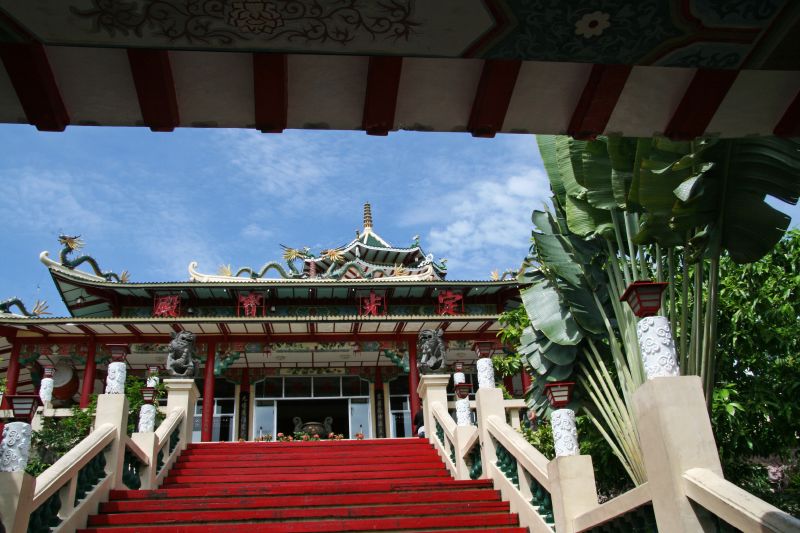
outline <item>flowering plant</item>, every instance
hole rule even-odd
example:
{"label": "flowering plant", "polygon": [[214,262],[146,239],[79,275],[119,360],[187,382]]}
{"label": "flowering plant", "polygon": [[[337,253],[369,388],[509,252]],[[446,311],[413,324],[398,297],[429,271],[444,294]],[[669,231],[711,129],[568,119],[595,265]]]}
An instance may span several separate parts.
{"label": "flowering plant", "polygon": [[336,434],[332,432],[330,433],[329,433],[327,438],[330,440],[343,440],[344,438],[343,434]]}
{"label": "flowering plant", "polygon": [[355,438],[358,440],[363,440],[364,438],[364,434],[360,432],[355,434]]}

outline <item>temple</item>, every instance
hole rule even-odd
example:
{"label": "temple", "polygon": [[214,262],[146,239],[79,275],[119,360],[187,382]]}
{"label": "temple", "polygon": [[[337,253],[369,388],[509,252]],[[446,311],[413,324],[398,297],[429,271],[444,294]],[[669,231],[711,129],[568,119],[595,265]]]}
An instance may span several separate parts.
{"label": "temple", "polygon": [[[87,405],[93,393],[102,393],[107,367],[115,353],[123,353],[129,373],[144,377],[151,367],[164,365],[170,340],[180,332],[194,333],[199,367],[195,375],[202,396],[196,407],[193,441],[260,440],[316,422],[332,432],[352,438],[360,433],[369,438],[412,436],[411,421],[418,408],[418,338],[421,332],[441,330],[447,352],[442,371],[462,362],[468,380],[474,379],[475,342],[496,340],[500,312],[519,303],[518,281],[508,274],[481,281],[448,280],[446,262],[424,251],[417,236],[406,246],[393,246],[376,232],[369,203],[364,206],[363,227],[348,244],[314,254],[311,250],[283,247],[282,260],[268,262],[259,268],[223,266],[211,274],[195,262],[189,263],[187,282],[131,282],[129,273],[104,271],[92,256],[77,254],[84,244],[79,236],[60,235],[60,253],[41,252],[40,257],[61,294],[70,317],[45,318],[42,305],[29,312],[21,302],[7,302],[0,309],[0,352],[8,353],[7,394],[35,391],[46,367],[54,367],[54,406]],[[507,385],[522,392],[521,377]]]}

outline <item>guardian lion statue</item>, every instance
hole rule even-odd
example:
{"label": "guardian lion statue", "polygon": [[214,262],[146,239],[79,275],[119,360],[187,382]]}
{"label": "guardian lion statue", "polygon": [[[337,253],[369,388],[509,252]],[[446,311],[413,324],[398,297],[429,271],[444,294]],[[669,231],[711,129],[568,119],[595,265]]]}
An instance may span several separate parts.
{"label": "guardian lion statue", "polygon": [[417,366],[421,374],[435,373],[443,370],[446,357],[446,351],[444,341],[442,328],[435,330],[423,330],[419,333],[417,344],[418,359]]}
{"label": "guardian lion statue", "polygon": [[177,332],[172,332],[172,339],[169,344],[166,367],[170,375],[174,377],[185,378],[194,378],[195,374],[196,368],[193,358],[195,354],[195,334],[187,331]]}

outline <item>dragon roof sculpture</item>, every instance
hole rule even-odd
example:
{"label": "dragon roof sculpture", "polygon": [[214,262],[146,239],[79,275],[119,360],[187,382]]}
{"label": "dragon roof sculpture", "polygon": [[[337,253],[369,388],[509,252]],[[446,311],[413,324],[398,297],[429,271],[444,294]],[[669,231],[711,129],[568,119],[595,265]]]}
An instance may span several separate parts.
{"label": "dragon roof sculpture", "polygon": [[280,245],[284,248],[283,262],[272,261],[265,264],[259,269],[245,266],[234,271],[229,265],[221,267],[216,275],[198,273],[196,261],[189,264],[189,273],[192,281],[213,282],[248,281],[273,278],[264,278],[271,271],[276,272],[281,280],[318,280],[393,279],[405,281],[440,281],[446,277],[446,258],[436,262],[432,254],[424,254],[417,235],[409,247],[395,247],[379,236],[373,229],[371,207],[368,202],[364,207],[363,231],[357,232],[355,239],[343,246],[324,250],[317,257],[307,248],[299,249]]}
{"label": "dragon roof sculpture", "polygon": [[[110,271],[102,271],[94,258],[89,255],[81,255],[74,258],[70,257],[73,253],[82,249],[85,244],[80,235],[73,236],[62,234],[58,236],[59,243],[64,247],[60,250],[59,257],[59,262],[51,259],[48,251],[41,252],[40,257],[41,262],[49,268],[54,270],[69,271],[75,275],[89,280],[125,283],[129,281],[129,273],[123,270],[120,274]],[[93,273],[90,273],[75,269],[86,262],[91,268]]]}

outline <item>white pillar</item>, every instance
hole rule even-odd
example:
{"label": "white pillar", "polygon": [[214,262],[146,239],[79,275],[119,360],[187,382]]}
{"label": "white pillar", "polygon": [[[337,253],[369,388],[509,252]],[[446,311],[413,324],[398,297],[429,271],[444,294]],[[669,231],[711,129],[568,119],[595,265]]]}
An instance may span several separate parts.
{"label": "white pillar", "polygon": [[455,403],[456,410],[457,426],[468,426],[472,425],[471,415],[470,402],[468,398],[464,398],[462,399],[457,399]]}
{"label": "white pillar", "polygon": [[0,472],[23,472],[28,462],[31,442],[32,430],[31,425],[25,422],[10,422],[4,426],[2,436],[2,442],[0,442]]}
{"label": "white pillar", "polygon": [[138,430],[139,433],[144,433],[155,432],[156,405],[146,403],[141,406],[139,415]]}
{"label": "white pillar", "polygon": [[576,424],[575,413],[572,409],[559,409],[552,412],[551,417],[551,421],[556,457],[561,457],[577,455],[580,454]]}
{"label": "white pillar", "polygon": [[652,379],[657,377],[678,376],[679,370],[677,359],[677,354],[671,330],[669,319],[663,316],[651,316],[640,319],[637,325],[637,335],[644,367],[647,379]]}
{"label": "white pillar", "polygon": [[125,394],[126,367],[126,362],[113,362],[108,365],[108,372],[106,382],[105,394]]}
{"label": "white pillar", "polygon": [[51,377],[46,377],[41,380],[39,390],[39,396],[41,400],[44,407],[49,408],[52,398],[54,386],[54,381]]}
{"label": "white pillar", "polygon": [[495,388],[495,380],[493,366],[493,362],[490,356],[477,359],[476,365],[478,378],[479,389],[490,388],[488,389]]}

